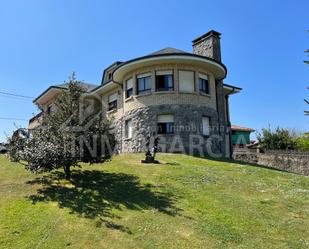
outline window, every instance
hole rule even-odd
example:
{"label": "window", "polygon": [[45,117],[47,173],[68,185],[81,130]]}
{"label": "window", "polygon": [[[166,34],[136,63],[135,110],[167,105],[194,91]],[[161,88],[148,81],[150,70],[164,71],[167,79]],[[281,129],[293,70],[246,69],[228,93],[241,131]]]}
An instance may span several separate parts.
{"label": "window", "polygon": [[179,90],[183,92],[194,92],[195,87],[194,86],[194,72],[190,71],[179,71]]}
{"label": "window", "polygon": [[202,117],[202,131],[203,135],[208,136],[210,135],[210,118],[208,117]]}
{"label": "window", "polygon": [[115,93],[111,95],[108,97],[108,111],[112,110],[117,108],[117,93]]}
{"label": "window", "polygon": [[170,134],[174,133],[174,116],[169,114],[165,114],[163,115],[158,115],[158,134]]}
{"label": "window", "polygon": [[151,78],[150,74],[142,74],[137,76],[137,94],[151,93]]}
{"label": "window", "polygon": [[108,76],[108,80],[111,80],[112,78],[112,73],[109,73]]}
{"label": "window", "polygon": [[157,71],[156,74],[156,90],[159,91],[170,91],[174,90],[173,77],[173,73],[170,69],[169,71]]}
{"label": "window", "polygon": [[201,93],[209,94],[209,85],[208,76],[203,74],[199,74],[199,89]]}
{"label": "window", "polygon": [[52,110],[52,106],[48,106],[46,112],[48,114],[50,114]]}
{"label": "window", "polygon": [[132,77],[130,80],[129,78],[126,82],[126,98],[127,98],[133,95],[133,82]]}
{"label": "window", "polygon": [[131,120],[127,120],[125,124],[125,137],[128,138],[132,138],[132,120],[130,119]]}

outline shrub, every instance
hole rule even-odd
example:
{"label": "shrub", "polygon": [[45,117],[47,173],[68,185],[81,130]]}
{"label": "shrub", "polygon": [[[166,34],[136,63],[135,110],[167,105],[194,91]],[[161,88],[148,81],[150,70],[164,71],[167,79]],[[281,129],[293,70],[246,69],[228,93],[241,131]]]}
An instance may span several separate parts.
{"label": "shrub", "polygon": [[281,128],[277,127],[274,131],[269,128],[268,129],[264,128],[261,133],[257,133],[257,138],[261,146],[261,148],[269,150],[293,150],[297,149],[297,146],[296,137],[292,132],[291,130]]}
{"label": "shrub", "polygon": [[297,148],[302,151],[309,151],[309,132],[306,133],[302,136],[298,138],[297,139]]}

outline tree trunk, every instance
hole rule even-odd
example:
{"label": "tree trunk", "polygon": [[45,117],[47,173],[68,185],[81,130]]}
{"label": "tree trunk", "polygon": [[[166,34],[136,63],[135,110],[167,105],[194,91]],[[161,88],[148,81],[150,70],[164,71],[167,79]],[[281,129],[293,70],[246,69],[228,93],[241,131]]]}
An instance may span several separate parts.
{"label": "tree trunk", "polygon": [[67,166],[63,166],[64,171],[65,175],[65,179],[70,180],[71,179],[71,175],[70,166],[66,165]]}

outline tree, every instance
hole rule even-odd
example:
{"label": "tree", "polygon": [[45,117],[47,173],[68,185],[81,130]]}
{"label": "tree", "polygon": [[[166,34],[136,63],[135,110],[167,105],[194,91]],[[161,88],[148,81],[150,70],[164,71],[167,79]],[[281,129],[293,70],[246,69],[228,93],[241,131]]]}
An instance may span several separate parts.
{"label": "tree", "polygon": [[[304,111],[305,115],[309,115],[309,111],[306,110]],[[309,105],[309,101],[306,99],[304,99],[305,103]],[[309,57],[309,50],[309,49],[304,52],[307,53],[308,53],[307,57],[308,55]],[[305,60],[304,63],[309,64],[309,61],[307,60]],[[309,86],[307,89],[309,90]]]}
{"label": "tree", "polygon": [[40,128],[32,132],[31,136],[27,141],[23,154],[25,159],[28,163],[28,169],[35,172],[48,171],[62,167],[65,173],[66,179],[70,179],[71,173],[71,167],[77,166],[79,162],[86,162],[90,163],[97,162],[101,162],[111,158],[112,153],[115,142],[114,136],[110,126],[112,120],[108,119],[101,111],[102,108],[96,108],[101,100],[88,97],[80,81],[77,81],[73,73],[68,82],[68,89],[62,91],[60,95],[55,99],[53,109],[51,112],[43,116],[43,121]]}
{"label": "tree", "polygon": [[11,161],[17,162],[24,159],[23,156],[22,151],[24,150],[26,142],[29,137],[29,134],[27,130],[22,128],[18,128],[17,130],[13,132],[12,136],[8,139],[8,155]]}
{"label": "tree", "polygon": [[298,138],[297,139],[297,146],[299,150],[304,151],[309,151],[309,133],[307,133],[309,132],[305,133],[301,136]]}
{"label": "tree", "polygon": [[274,131],[269,128],[264,128],[261,133],[257,133],[257,138],[260,144],[263,149],[272,150],[294,150],[297,148],[296,135],[292,134],[290,130],[277,127]]}
{"label": "tree", "polygon": [[[305,115],[309,115],[309,111],[306,110],[304,111]],[[305,103],[309,105],[309,101],[305,99],[304,98]],[[309,86],[307,89],[309,90]]]}

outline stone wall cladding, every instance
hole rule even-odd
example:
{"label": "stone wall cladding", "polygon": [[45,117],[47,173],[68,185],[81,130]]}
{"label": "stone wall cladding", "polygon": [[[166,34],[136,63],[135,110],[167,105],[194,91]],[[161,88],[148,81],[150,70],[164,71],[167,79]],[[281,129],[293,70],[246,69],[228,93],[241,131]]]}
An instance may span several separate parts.
{"label": "stone wall cladding", "polygon": [[217,61],[221,61],[221,56],[220,39],[219,37],[211,35],[211,36],[206,37],[199,41],[194,44],[193,45],[193,53],[196,54],[204,56],[217,60]]}
{"label": "stone wall cladding", "polygon": [[288,152],[272,151],[273,152],[263,153],[247,152],[241,151],[243,152],[235,152],[232,157],[236,160],[244,161],[245,162],[257,164],[286,171],[290,172],[304,175],[309,176],[309,154],[299,154],[291,152],[287,153]]}
{"label": "stone wall cladding", "polygon": [[[132,119],[134,129],[132,139],[125,139],[125,129],[123,124],[122,135],[122,153],[133,152],[145,152],[145,141],[148,135],[156,132],[157,126],[157,115],[164,114],[174,114],[174,124],[175,130],[174,134],[160,135],[160,149],[164,152],[181,152],[181,144],[175,144],[175,137],[180,138],[186,154],[190,154],[190,139],[189,135],[201,135],[202,116],[209,116],[211,119],[211,126],[215,127],[218,125],[217,120],[217,113],[214,109],[198,105],[158,105],[154,106],[150,106],[129,111],[125,113],[122,123],[124,124],[126,120]],[[213,144],[213,152],[220,152],[223,150],[217,144]],[[207,138],[204,137],[203,145],[204,151],[203,151],[206,155],[206,146]],[[216,131],[212,131],[212,134],[217,134]],[[177,150],[176,151],[172,151],[173,148]]]}

